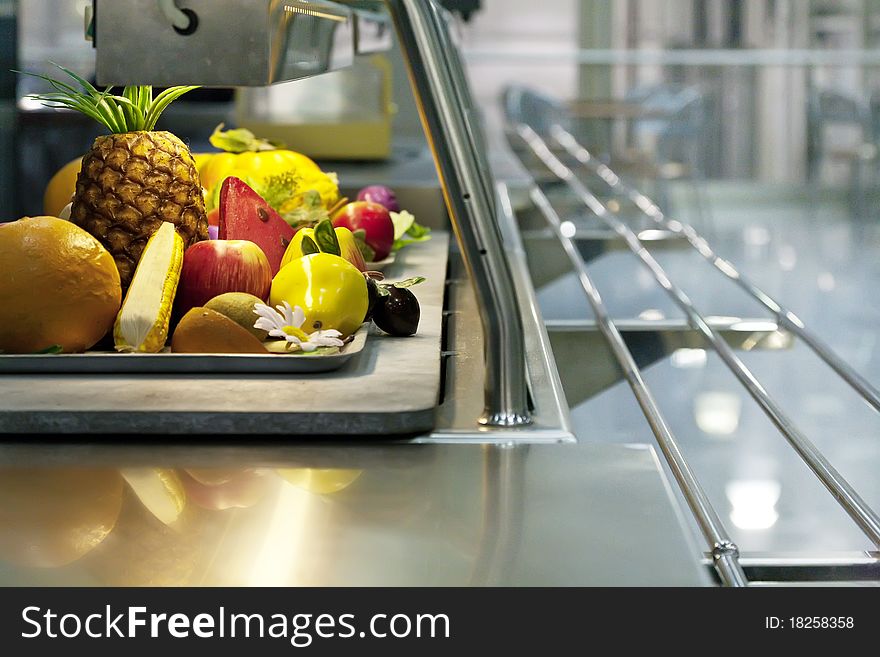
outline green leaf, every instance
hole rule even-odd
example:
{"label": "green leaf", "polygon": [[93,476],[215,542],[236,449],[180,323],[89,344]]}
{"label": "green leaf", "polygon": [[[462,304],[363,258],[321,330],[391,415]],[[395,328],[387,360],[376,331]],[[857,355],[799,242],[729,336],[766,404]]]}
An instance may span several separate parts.
{"label": "green leaf", "polygon": [[400,288],[408,288],[426,281],[427,280],[425,277],[417,276],[405,280],[393,283],[386,285]]}
{"label": "green leaf", "polygon": [[366,263],[367,262],[374,262],[375,256],[375,250],[370,247],[365,241],[366,231],[362,229],[360,229],[353,232],[353,236],[358,247]]}
{"label": "green leaf", "polygon": [[34,352],[36,354],[59,354],[63,353],[63,346],[56,344],[41,350]]}
{"label": "green leaf", "polygon": [[[400,213],[391,213],[392,220],[395,224],[395,238],[392,248],[392,252],[396,252],[407,245],[426,241],[430,239],[431,228],[419,225],[412,214],[404,211]],[[404,227],[402,234],[399,230]]]}
{"label": "green leaf", "polygon": [[234,129],[224,131],[225,124],[221,123],[217,126],[209,139],[211,144],[218,149],[233,153],[268,151],[287,148],[283,143],[258,138],[253,132],[244,128]]}
{"label": "green leaf", "polygon": [[312,238],[308,236],[304,236],[301,243],[301,251],[304,256],[313,254],[322,252],[321,251],[317,243]]}
{"label": "green leaf", "polygon": [[430,235],[431,231],[429,227],[422,226],[414,221],[406,233],[412,238],[417,239],[425,238]]}
{"label": "green leaf", "polygon": [[337,236],[330,220],[327,219],[317,224],[314,229],[315,240],[321,252],[339,256],[341,256],[341,250]]}
{"label": "green leaf", "polygon": [[278,211],[290,200],[301,187],[301,175],[296,170],[286,170],[274,175],[266,176],[260,176],[250,181],[245,181],[272,207]]}
{"label": "green leaf", "polygon": [[407,211],[400,212],[391,212],[390,216],[394,225],[394,240],[398,240],[401,239],[415,222],[415,216]]}
{"label": "green leaf", "polygon": [[405,247],[412,244],[423,242],[430,240],[430,234],[421,237],[415,238],[409,238],[400,240],[396,240],[393,244],[392,248],[392,252],[396,252]]}
{"label": "green leaf", "polygon": [[184,94],[199,87],[193,86],[182,86],[172,87],[164,91],[153,101],[152,88],[148,86],[128,86],[124,88],[121,95],[113,95],[111,86],[101,93],[91,83],[74,72],[57,64],[51,63],[71,78],[79,85],[79,89],[73,86],[42,74],[24,73],[48,82],[55,91],[47,94],[37,94],[32,97],[50,107],[64,107],[78,111],[102,124],[113,133],[122,133],[140,130],[152,130],[161,114],[169,104]]}
{"label": "green leaf", "polygon": [[[315,190],[308,190],[302,194],[302,204],[298,207],[291,211],[287,212],[282,215],[289,225],[296,227],[302,225],[314,225],[330,218],[330,215],[324,206],[319,192]],[[284,189],[285,199],[278,205],[282,205],[292,194],[291,190],[295,189],[296,183],[293,183]]]}
{"label": "green leaf", "polygon": [[153,130],[160,116],[169,105],[183,95],[200,87],[197,86],[177,86],[168,88],[157,96],[151,104],[145,119],[145,125],[144,129],[149,131]]}

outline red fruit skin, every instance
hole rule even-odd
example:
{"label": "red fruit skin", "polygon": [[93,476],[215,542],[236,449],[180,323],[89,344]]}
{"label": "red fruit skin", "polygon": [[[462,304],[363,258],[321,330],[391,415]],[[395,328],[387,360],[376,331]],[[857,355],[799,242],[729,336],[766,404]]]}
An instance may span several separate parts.
{"label": "red fruit skin", "polygon": [[272,275],[276,274],[280,268],[285,251],[295,233],[294,229],[258,194],[243,181],[231,176],[224,180],[221,189],[219,208],[219,239],[224,240],[250,240],[260,247],[270,263]]}
{"label": "red fruit skin", "polygon": [[207,213],[208,226],[219,226],[219,218],[220,212],[219,207],[214,209]]}
{"label": "red fruit skin", "polygon": [[346,204],[333,218],[332,222],[335,227],[345,227],[353,232],[360,230],[365,230],[365,241],[375,252],[375,261],[384,260],[390,253],[394,240],[394,226],[389,212],[384,206],[374,203],[363,201]]}
{"label": "red fruit skin", "polygon": [[175,304],[175,315],[180,317],[193,307],[200,307],[216,296],[229,292],[247,292],[264,300],[268,298],[272,279],[271,267],[264,253],[255,243],[243,240],[212,240],[195,243],[185,253]]}

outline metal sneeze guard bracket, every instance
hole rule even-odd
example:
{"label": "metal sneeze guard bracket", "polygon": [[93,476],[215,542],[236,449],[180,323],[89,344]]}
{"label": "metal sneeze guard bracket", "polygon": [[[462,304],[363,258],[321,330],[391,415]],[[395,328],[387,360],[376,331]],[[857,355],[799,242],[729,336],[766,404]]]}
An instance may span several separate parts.
{"label": "metal sneeze guard bracket", "polygon": [[409,71],[410,79],[423,123],[441,180],[447,207],[478,301],[483,329],[486,366],[485,409],[481,423],[491,426],[516,426],[530,424],[530,419],[523,325],[517,309],[516,290],[498,223],[498,200],[485,155],[485,147],[463,66],[449,32],[446,13],[432,0],[385,0],[392,14]]}

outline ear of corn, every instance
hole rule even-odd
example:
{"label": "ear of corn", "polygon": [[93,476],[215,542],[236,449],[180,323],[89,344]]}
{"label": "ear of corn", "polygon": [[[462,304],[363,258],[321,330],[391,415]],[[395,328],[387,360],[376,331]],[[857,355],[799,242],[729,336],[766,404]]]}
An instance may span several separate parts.
{"label": "ear of corn", "polygon": [[167,339],[172,307],[178,284],[183,261],[184,239],[177,233],[173,224],[165,221],[148,241],[142,254],[114,327],[114,338],[116,349],[123,352],[157,353],[163,349]]}

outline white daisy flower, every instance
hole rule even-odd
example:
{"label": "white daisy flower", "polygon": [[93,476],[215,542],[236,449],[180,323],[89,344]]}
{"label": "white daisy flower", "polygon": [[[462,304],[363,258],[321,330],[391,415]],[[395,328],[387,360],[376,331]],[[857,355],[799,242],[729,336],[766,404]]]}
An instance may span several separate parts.
{"label": "white daisy flower", "polygon": [[260,303],[255,304],[253,313],[259,316],[254,325],[255,328],[267,331],[270,337],[286,340],[291,348],[298,348],[304,352],[314,352],[318,347],[331,346],[340,347],[344,346],[344,342],[340,339],[342,334],[335,329],[321,330],[308,334],[301,328],[306,318],[303,309],[298,306],[292,308],[288,302],[284,300],[283,305],[276,306],[277,310]]}

